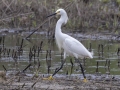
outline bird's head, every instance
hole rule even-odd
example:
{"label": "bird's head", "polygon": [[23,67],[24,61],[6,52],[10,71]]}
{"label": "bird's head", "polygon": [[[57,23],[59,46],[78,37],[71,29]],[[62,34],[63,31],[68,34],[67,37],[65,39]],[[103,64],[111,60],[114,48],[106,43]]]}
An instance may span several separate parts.
{"label": "bird's head", "polygon": [[62,15],[66,14],[66,11],[63,9],[58,9],[55,13],[58,15]]}
{"label": "bird's head", "polygon": [[58,9],[56,12],[46,17],[49,17],[55,15],[61,15],[59,16],[63,17],[64,21],[64,24],[66,24],[68,20],[68,17],[66,11],[63,9]]}

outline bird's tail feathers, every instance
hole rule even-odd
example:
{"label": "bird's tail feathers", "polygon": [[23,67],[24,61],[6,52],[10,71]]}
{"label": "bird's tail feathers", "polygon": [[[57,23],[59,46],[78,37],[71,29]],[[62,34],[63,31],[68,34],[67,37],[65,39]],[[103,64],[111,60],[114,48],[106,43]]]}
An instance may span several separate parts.
{"label": "bird's tail feathers", "polygon": [[90,55],[91,53],[90,58],[93,58],[94,52],[92,51],[91,50]]}

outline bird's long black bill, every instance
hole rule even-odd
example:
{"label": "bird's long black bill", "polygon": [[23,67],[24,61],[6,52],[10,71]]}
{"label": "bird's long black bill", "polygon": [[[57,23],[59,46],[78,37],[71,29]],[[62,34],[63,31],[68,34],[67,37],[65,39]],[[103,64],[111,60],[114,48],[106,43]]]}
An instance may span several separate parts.
{"label": "bird's long black bill", "polygon": [[47,18],[57,14],[58,13],[54,13],[52,14],[47,16]]}

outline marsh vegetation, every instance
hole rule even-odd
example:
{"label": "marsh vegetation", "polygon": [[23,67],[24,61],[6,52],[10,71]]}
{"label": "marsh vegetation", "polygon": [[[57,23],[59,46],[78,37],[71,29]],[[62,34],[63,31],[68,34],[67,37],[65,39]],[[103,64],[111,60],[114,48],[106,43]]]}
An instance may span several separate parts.
{"label": "marsh vegetation", "polygon": [[[118,35],[120,33],[119,30],[120,27],[119,22],[120,19],[119,14],[120,13],[119,8],[119,0],[90,0],[75,0],[63,1],[65,0],[57,1],[53,1],[55,0],[50,1],[44,0],[45,1],[39,0],[15,0],[17,1],[11,0],[2,0],[0,4],[0,27],[1,29],[5,28],[8,29],[15,28],[19,29],[21,28],[24,30],[31,30],[31,28],[35,28],[45,21],[47,15],[48,15],[54,12],[59,8],[63,8],[67,11],[69,18],[69,20],[66,26],[67,30],[74,30],[84,32],[90,32],[91,30],[95,32],[107,32]],[[48,27],[53,29],[54,25],[55,25],[56,19],[48,20],[51,22],[46,22],[43,26],[42,24],[42,28],[48,28]]]}
{"label": "marsh vegetation", "polygon": [[[120,37],[120,27],[119,4],[119,0],[67,0],[69,1],[61,0],[49,0],[51,1],[45,0],[1,0],[0,3],[0,89],[4,89],[19,90],[23,89],[24,90],[28,89],[33,90],[48,89],[46,90],[57,89],[67,89],[72,90],[81,89],[86,90],[90,89],[94,90],[99,89],[110,90],[114,89],[115,90],[119,90],[120,78],[119,74],[120,66],[120,47],[119,43]],[[67,11],[69,18],[69,22],[61,29],[66,33],[74,37],[83,43],[88,50],[94,52],[94,59],[90,60],[91,59],[85,59],[81,61],[83,65],[89,81],[88,83],[82,83],[82,78],[80,69],[76,61],[72,58],[67,58],[67,61],[63,69],[55,76],[55,80],[51,81],[45,81],[41,78],[46,77],[55,72],[55,70],[59,67],[62,62],[63,58],[63,53],[60,53],[55,43],[54,32],[55,24],[59,17],[46,18],[46,16],[56,11],[59,8],[63,8]]]}

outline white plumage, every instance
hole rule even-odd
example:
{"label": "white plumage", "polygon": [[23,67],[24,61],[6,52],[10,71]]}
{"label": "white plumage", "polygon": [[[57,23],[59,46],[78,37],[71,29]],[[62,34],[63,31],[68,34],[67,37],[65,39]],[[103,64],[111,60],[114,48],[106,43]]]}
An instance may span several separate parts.
{"label": "white plumage", "polygon": [[[82,43],[79,42],[79,41],[72,37],[64,33],[62,33],[61,28],[62,24],[66,24],[68,20],[68,17],[66,11],[63,9],[59,9],[53,14],[48,16],[48,17],[50,16],[57,15],[61,15],[60,19],[58,20],[56,25],[55,32],[55,36],[56,42],[60,51],[61,51],[62,48],[64,51],[64,59],[68,56],[72,56],[78,59],[79,58],[83,59],[84,58],[93,58],[92,54],[84,47]],[[60,70],[61,70],[65,62],[63,62],[60,68],[56,70],[55,71],[53,75],[48,78],[44,78],[49,80],[53,79],[52,76],[53,76]],[[84,82],[88,81],[86,80],[86,76],[85,76],[83,68],[79,60],[78,61],[81,68],[82,73],[84,78]]]}
{"label": "white plumage", "polygon": [[79,42],[79,41],[72,37],[66,34],[62,33],[61,28],[62,24],[66,24],[68,19],[68,17],[66,11],[63,9],[59,9],[55,12],[59,15],[61,15],[60,19],[57,21],[55,32],[55,36],[56,42],[60,51],[61,51],[62,48],[64,51],[64,58],[65,60],[66,56],[70,56],[68,55],[73,56],[76,58],[80,58],[83,59],[84,57],[87,58],[93,58],[92,54],[82,45],[83,44]]}

